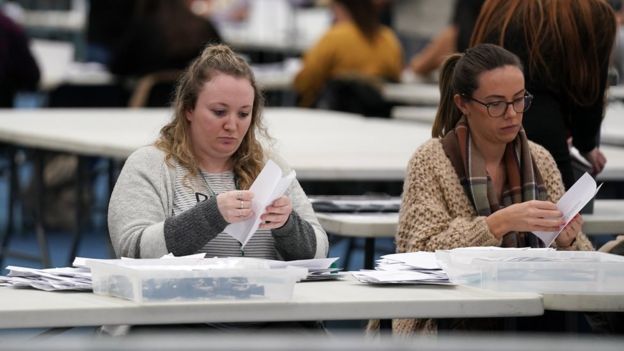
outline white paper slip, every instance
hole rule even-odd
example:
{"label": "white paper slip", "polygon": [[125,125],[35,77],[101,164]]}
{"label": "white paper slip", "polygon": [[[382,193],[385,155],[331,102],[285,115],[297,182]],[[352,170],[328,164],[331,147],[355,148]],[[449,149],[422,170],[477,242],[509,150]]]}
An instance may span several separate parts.
{"label": "white paper slip", "polygon": [[310,270],[315,270],[326,269],[330,267],[332,263],[339,259],[339,257],[335,257],[333,258],[325,258],[309,259],[288,261],[268,260],[270,268],[284,268],[288,266],[294,266],[306,268]]}
{"label": "white paper slip", "polygon": [[546,247],[549,247],[563,229],[573,218],[596,194],[602,185],[597,186],[595,180],[586,172],[582,177],[578,179],[574,185],[563,195],[557,203],[557,207],[563,214],[565,220],[565,224],[560,231],[552,232],[534,232],[535,235],[543,241]]}
{"label": "white paper slip", "polygon": [[441,269],[436,259],[434,252],[419,251],[419,252],[400,253],[396,254],[389,254],[381,257],[388,260],[397,261],[403,263],[416,269]]}
{"label": "white paper slip", "polygon": [[398,283],[403,284],[441,284],[446,285],[451,283],[445,273],[431,274],[413,271],[388,271],[362,270],[362,271],[350,272],[353,276],[361,282],[369,283],[386,284]]}
{"label": "white paper slip", "polygon": [[223,231],[239,241],[243,248],[257,230],[261,222],[260,217],[265,211],[266,207],[272,202],[284,194],[297,175],[292,171],[284,177],[281,169],[275,162],[269,160],[264,167],[249,189],[254,195],[251,206],[254,216],[246,221],[229,224]]}

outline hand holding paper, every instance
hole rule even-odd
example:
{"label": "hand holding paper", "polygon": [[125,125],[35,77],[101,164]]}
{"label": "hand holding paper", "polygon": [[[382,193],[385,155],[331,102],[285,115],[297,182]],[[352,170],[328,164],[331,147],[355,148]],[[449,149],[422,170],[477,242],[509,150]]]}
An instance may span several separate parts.
{"label": "hand holding paper", "polygon": [[597,187],[594,179],[586,172],[560,199],[557,203],[557,208],[562,212],[565,223],[561,230],[554,232],[534,232],[535,235],[542,240],[548,248],[564,228],[596,194],[602,185]]}
{"label": "hand holding paper", "polygon": [[262,229],[274,229],[282,227],[288,219],[292,210],[292,204],[290,200],[287,196],[282,195],[272,202],[266,209],[265,213],[261,217],[261,222],[259,227]]}
{"label": "hand holding paper", "polygon": [[284,194],[291,183],[295,178],[295,172],[291,171],[288,175],[282,177],[282,172],[279,166],[272,161],[270,159],[249,189],[254,195],[251,205],[254,215],[245,221],[229,224],[223,231],[238,240],[241,244],[243,248],[259,227],[261,221],[260,216],[264,214],[267,206]]}

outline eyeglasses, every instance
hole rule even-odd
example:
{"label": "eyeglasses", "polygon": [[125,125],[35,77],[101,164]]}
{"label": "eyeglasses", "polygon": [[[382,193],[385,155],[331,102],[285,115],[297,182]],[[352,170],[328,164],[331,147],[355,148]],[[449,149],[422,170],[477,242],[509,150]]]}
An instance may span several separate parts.
{"label": "eyeglasses", "polygon": [[533,97],[529,92],[526,92],[524,96],[516,99],[510,102],[502,101],[497,101],[485,103],[462,93],[462,97],[473,101],[485,106],[487,110],[490,117],[496,118],[501,117],[505,114],[510,104],[516,113],[521,113],[525,112],[530,108]]}

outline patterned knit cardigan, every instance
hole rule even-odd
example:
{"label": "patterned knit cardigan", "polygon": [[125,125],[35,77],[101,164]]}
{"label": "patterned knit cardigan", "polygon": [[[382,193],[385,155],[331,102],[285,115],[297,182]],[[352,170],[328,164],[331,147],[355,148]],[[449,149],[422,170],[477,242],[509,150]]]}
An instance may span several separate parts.
{"label": "patterned knit cardigan", "polygon": [[[472,246],[501,246],[501,240],[496,238],[489,230],[484,217],[478,217],[458,178],[450,161],[446,156],[439,139],[432,139],[418,148],[409,163],[404,188],[398,231],[396,238],[397,252],[430,251]],[[530,150],[544,181],[550,201],[555,202],[564,194],[564,188],[561,176],[551,155],[546,149],[529,141]],[[409,334],[419,331],[435,331],[434,321],[414,320],[394,320],[393,329],[396,334]],[[592,244],[582,232],[570,250],[593,250]]]}

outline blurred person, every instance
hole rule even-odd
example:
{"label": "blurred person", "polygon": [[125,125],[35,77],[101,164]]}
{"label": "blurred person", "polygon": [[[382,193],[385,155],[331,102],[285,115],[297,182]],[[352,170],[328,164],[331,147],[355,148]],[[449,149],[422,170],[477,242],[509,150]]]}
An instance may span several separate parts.
{"label": "blurred person", "polygon": [[194,14],[189,7],[192,2],[185,0],[137,0],[135,14],[127,29],[113,48],[109,68],[112,73],[127,76],[139,76],[160,71],[182,69],[194,58],[198,55],[207,44],[222,42],[221,36],[209,20]]}
{"label": "blurred person", "polygon": [[3,13],[0,13],[0,107],[13,107],[15,95],[19,91],[32,91],[36,90],[40,79],[40,71],[35,59],[29,48],[29,40],[21,27]]}
{"label": "blurred person", "polygon": [[[208,46],[183,74],[177,86],[172,121],[161,129],[160,137],[154,144],[135,151],[127,160],[116,183],[110,200],[108,220],[111,240],[119,257],[152,258],[171,253],[177,256],[203,252],[210,256],[242,256],[286,260],[326,257],[328,246],[327,236],[317,220],[308,199],[297,181],[293,181],[285,195],[277,199],[264,210],[261,226],[246,245],[243,254],[239,241],[222,231],[228,224],[244,221],[254,215],[252,209],[253,193],[248,189],[268,159],[280,160],[262,146],[258,138],[266,136],[262,114],[263,100],[249,65],[226,46]],[[283,171],[289,168],[282,164]]]}
{"label": "blurred person", "polygon": [[570,136],[572,144],[591,165],[593,175],[600,173],[605,166],[606,158],[599,148],[599,133],[604,113],[609,63],[616,32],[616,19],[613,11],[606,0],[486,0],[473,33],[472,44],[485,43],[494,43],[502,46],[519,56],[524,63],[527,89],[535,96],[533,107],[526,114],[523,122],[528,138],[545,147],[553,156],[562,175],[566,189],[574,184],[575,178],[568,142]]}
{"label": "blurred person", "polygon": [[456,52],[463,52],[468,48],[472,32],[484,0],[456,0],[454,6],[451,24],[445,28],[420,52],[413,56],[410,62],[410,68],[417,75],[426,77],[439,67],[446,57]]}
{"label": "blurred person", "polygon": [[[538,231],[562,231],[551,246],[559,250],[593,250],[591,243],[581,231],[582,217],[578,214],[564,228],[565,220],[555,204],[564,193],[561,176],[552,157],[546,149],[528,140],[522,126],[524,114],[532,108],[533,97],[526,87],[522,64],[516,55],[496,45],[481,43],[461,54],[451,55],[442,66],[439,85],[441,98],[432,130],[432,139],[418,148],[410,160],[405,181],[396,242],[398,252],[432,251],[474,246],[521,247],[544,247],[544,243],[531,232]],[[396,320],[393,325],[396,333],[405,334],[426,330],[435,331],[435,321],[411,320]],[[500,320],[482,319],[481,321],[452,320],[449,327],[458,329],[501,328]]]}
{"label": "blurred person", "polygon": [[190,8],[194,13],[203,17],[210,18],[218,23],[225,22],[233,22],[233,23],[246,21],[249,17],[250,5],[250,0],[190,0]]}
{"label": "blurred person", "polygon": [[98,62],[106,65],[110,63],[112,51],[118,43],[119,39],[127,30],[133,19],[139,3],[137,0],[89,0],[89,8],[87,22],[87,61],[92,62]]}
{"label": "blurred person", "polygon": [[616,37],[613,49],[611,66],[614,75],[610,82],[611,85],[622,84],[624,79],[624,10],[621,0],[609,0],[609,3],[615,12],[617,24],[617,28]]}
{"label": "blurred person", "polygon": [[[335,23],[321,38],[314,46],[305,53],[302,68],[295,78],[294,87],[300,97],[300,106],[311,107],[318,103],[324,92],[328,94],[328,85],[331,81],[344,79],[359,82],[373,86],[380,81],[399,81],[403,63],[401,45],[392,30],[380,24],[374,5],[372,0],[333,0],[330,6],[335,18]],[[367,94],[362,100],[356,97],[333,93],[332,99],[337,100],[341,103],[357,100],[364,104],[370,100]],[[381,98],[373,93],[371,98]],[[348,91],[350,87],[338,87]],[[369,85],[363,85],[364,89]]]}

